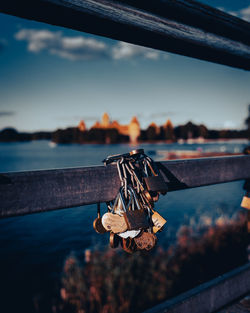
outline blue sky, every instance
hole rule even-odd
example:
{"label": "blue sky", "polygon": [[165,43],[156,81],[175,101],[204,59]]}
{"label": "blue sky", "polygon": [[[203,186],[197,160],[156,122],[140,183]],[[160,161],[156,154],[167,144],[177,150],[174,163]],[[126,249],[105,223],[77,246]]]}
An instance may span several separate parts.
{"label": "blue sky", "polygon": [[[128,123],[133,115],[137,116],[144,129],[152,121],[162,125],[169,117],[175,126],[188,121],[205,124],[210,128],[242,128],[247,114],[247,107],[250,102],[250,72],[172,54],[144,48],[92,35],[0,14],[0,129],[11,126],[23,131],[48,130],[77,125],[80,119],[84,119],[87,126],[91,126],[106,111],[121,123]],[[226,11],[250,21],[250,1],[242,0],[237,1],[227,0],[206,0],[202,2]]]}

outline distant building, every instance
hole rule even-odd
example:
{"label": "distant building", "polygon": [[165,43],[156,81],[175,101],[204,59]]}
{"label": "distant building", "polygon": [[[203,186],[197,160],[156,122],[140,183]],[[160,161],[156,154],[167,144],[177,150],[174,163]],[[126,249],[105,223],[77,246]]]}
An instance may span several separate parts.
{"label": "distant building", "polygon": [[165,140],[170,141],[174,141],[175,139],[174,128],[172,123],[170,119],[169,118],[163,126]]}
{"label": "distant building", "polygon": [[138,119],[134,116],[131,121],[129,125],[128,126],[128,134],[130,138],[130,142],[134,144],[137,143],[139,137],[141,132],[140,127],[140,125]]}
{"label": "distant building", "polygon": [[[121,124],[116,120],[111,120],[107,112],[102,115],[101,121],[96,121],[90,129],[101,129],[106,130],[113,129],[117,130],[119,135],[128,136],[132,144],[136,144],[138,142],[138,138],[142,135],[143,140],[161,140],[165,139],[167,141],[171,142],[177,139],[176,138],[174,132],[174,128],[172,122],[168,119],[165,124],[159,127],[156,123],[152,122],[148,127],[146,131],[142,132],[140,126],[140,124],[136,116],[133,116],[129,124]],[[83,120],[81,120],[77,128],[81,131],[86,131],[86,126]],[[110,134],[114,134],[112,136],[118,136],[112,132],[108,132],[109,134],[108,136],[111,136]],[[106,140],[111,140],[110,138],[106,138]],[[116,142],[117,139],[113,141]]]}
{"label": "distant building", "polygon": [[105,129],[117,129],[120,134],[123,135],[129,136],[131,144],[132,143],[136,143],[141,132],[140,127],[139,120],[135,117],[133,117],[131,121],[128,125],[122,125],[117,121],[111,121],[109,115],[105,112],[102,117],[101,124],[98,120],[92,127],[92,128]]}
{"label": "distant building", "polygon": [[101,127],[102,126],[104,128],[110,128],[110,120],[109,115],[105,112],[102,117]]}
{"label": "distant building", "polygon": [[98,121],[94,122],[96,123],[90,128],[105,128],[103,127],[102,127],[101,123]]}
{"label": "distant building", "polygon": [[79,122],[78,129],[83,132],[84,131],[86,131],[86,126],[84,121],[82,120]]}
{"label": "distant building", "polygon": [[170,119],[168,119],[164,125],[163,127],[166,129],[166,128],[171,129],[173,129],[174,128],[172,123]]}
{"label": "distant building", "polygon": [[157,124],[153,122],[148,126],[154,129],[155,130],[155,134],[158,135],[159,135],[160,131],[160,127],[156,125]]}
{"label": "distant building", "polygon": [[160,128],[154,123],[151,123],[148,127],[146,131],[146,135],[148,140],[150,141],[154,141],[158,139],[158,136],[160,132]]}

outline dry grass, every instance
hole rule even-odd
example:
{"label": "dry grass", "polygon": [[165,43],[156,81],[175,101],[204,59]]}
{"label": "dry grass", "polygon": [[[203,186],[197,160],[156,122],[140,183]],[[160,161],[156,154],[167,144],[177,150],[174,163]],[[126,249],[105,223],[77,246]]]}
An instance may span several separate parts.
{"label": "dry grass", "polygon": [[57,305],[53,307],[53,312],[100,313],[117,313],[140,312],[166,299],[174,296],[199,284],[228,271],[247,262],[247,246],[249,242],[244,214],[240,214],[238,218],[223,225],[208,228],[198,235],[191,227],[182,227],[178,233],[177,246],[172,246],[165,251],[159,247],[152,253],[144,253],[140,252],[130,255],[118,250],[110,250],[103,252],[96,252],[86,251],[85,260],[77,260],[74,256],[70,256],[65,263],[63,271],[61,294],[61,299]]}

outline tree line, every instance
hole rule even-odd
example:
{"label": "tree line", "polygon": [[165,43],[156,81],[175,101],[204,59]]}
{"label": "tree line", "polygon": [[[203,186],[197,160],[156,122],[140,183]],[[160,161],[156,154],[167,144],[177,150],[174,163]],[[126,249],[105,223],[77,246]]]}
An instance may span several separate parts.
{"label": "tree line", "polygon": [[[22,142],[36,140],[50,140],[56,143],[78,143],[82,144],[87,143],[98,143],[102,144],[125,143],[129,143],[129,136],[120,134],[116,128],[103,129],[93,128],[85,131],[81,131],[76,127],[70,127],[65,129],[57,129],[56,131],[48,132],[43,131],[31,133],[23,132],[19,132],[13,128],[6,128],[0,131],[0,142],[15,142],[19,141]],[[156,127],[152,125],[146,129],[141,131],[140,137],[138,139],[139,142],[151,142],[158,141],[175,142],[181,139],[187,140],[191,138],[195,139],[201,137],[205,139],[209,139],[214,140],[223,138],[227,139],[250,138],[250,131],[249,122],[247,125],[247,129],[243,130],[217,130],[209,129],[204,125],[197,125],[189,121],[188,123],[174,127],[171,125]]]}

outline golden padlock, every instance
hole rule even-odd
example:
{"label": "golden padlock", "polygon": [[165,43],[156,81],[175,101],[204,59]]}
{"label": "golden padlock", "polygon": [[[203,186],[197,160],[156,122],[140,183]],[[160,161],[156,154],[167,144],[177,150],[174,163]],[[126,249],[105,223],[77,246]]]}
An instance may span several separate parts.
{"label": "golden padlock", "polygon": [[243,198],[241,203],[241,207],[245,208],[246,209],[250,210],[250,196],[249,198],[250,193],[248,192]]}
{"label": "golden padlock", "polygon": [[155,233],[161,230],[162,230],[163,227],[167,221],[157,212],[152,209],[151,210],[153,213],[151,218],[153,223],[153,233]]}

